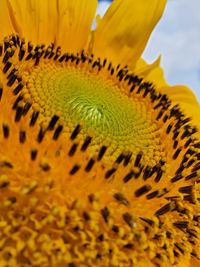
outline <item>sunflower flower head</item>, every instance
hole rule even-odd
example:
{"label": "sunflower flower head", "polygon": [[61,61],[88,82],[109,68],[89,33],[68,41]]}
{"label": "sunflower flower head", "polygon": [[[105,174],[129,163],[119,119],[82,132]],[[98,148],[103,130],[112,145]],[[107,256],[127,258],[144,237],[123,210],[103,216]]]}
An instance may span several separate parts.
{"label": "sunflower flower head", "polygon": [[163,13],[166,1],[162,0],[114,0],[104,17],[98,21],[97,29],[90,31],[97,4],[95,0],[55,0],[33,1],[1,0],[0,11],[1,28],[0,33],[0,229],[0,266],[4,267],[97,266],[125,267],[132,266],[143,267],[198,266],[200,254],[200,211],[199,207],[200,195],[200,145],[199,122],[200,108],[194,96],[188,88],[181,86],[170,87],[164,79],[158,60],[149,65],[141,59],[141,54],[154,27]]}

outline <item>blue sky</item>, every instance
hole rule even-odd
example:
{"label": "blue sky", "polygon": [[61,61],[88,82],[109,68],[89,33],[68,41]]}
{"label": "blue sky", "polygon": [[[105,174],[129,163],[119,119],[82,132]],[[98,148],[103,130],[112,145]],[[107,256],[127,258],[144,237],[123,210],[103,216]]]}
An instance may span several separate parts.
{"label": "blue sky", "polygon": [[[147,62],[151,62],[155,60],[158,55],[162,55],[161,64],[164,69],[167,80],[170,84],[183,84],[189,86],[195,93],[200,102],[200,0],[168,0],[166,9],[162,18],[153,32],[143,55]],[[97,12],[102,15],[106,10],[110,4],[109,1],[101,1]]]}

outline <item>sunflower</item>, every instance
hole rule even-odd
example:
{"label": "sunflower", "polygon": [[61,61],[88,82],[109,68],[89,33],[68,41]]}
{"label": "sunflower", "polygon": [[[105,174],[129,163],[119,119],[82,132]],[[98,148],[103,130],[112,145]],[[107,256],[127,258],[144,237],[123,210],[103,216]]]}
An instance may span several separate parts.
{"label": "sunflower", "polygon": [[98,18],[96,30],[91,30],[97,4],[97,0],[1,0],[0,7],[0,129],[0,267],[7,267],[77,267],[86,266],[117,267],[135,266],[142,267],[199,266],[200,248],[200,184],[200,107],[192,93],[188,88],[181,86],[170,87],[165,80],[158,59],[150,66],[140,57],[152,31],[162,14],[166,0],[114,0],[103,18]]}

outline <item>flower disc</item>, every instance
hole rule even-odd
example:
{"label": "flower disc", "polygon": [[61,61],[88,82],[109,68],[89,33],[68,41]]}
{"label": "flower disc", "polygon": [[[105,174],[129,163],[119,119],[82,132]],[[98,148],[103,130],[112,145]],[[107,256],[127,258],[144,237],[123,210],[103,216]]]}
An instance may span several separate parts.
{"label": "flower disc", "polygon": [[105,59],[97,59],[93,56],[83,52],[76,54],[61,54],[61,47],[39,45],[35,47],[16,36],[11,35],[5,39],[0,49],[2,76],[2,83],[0,88],[1,108],[3,115],[0,119],[1,130],[0,137],[1,150],[0,157],[0,242],[0,264],[2,259],[3,266],[29,266],[33,267],[44,266],[109,266],[114,267],[123,266],[180,266],[184,262],[189,262],[191,256],[197,256],[199,249],[199,227],[200,217],[199,209],[200,189],[199,185],[200,173],[200,148],[198,130],[174,103],[164,94],[158,92],[153,84],[135,75],[126,67],[114,66]]}
{"label": "flower disc", "polygon": [[64,66],[60,64],[50,63],[46,62],[30,69],[29,72],[25,72],[24,78],[21,68],[22,76],[26,82],[24,91],[28,93],[28,97],[31,99],[32,103],[37,105],[43,119],[46,120],[55,114],[59,114],[65,126],[65,130],[69,132],[79,123],[82,127],[82,132],[83,136],[89,134],[93,136],[93,144],[98,145],[104,142],[105,145],[109,145],[109,149],[111,154],[116,151],[121,152],[129,152],[134,149],[136,153],[142,151],[146,154],[148,154],[151,159],[156,150],[161,150],[157,144],[155,135],[158,127],[153,121],[152,117],[144,103],[140,103],[137,99],[130,98],[123,87],[122,88],[113,80],[111,75],[105,78],[101,75],[96,75],[99,73],[94,73],[89,70],[80,67],[72,66]]}

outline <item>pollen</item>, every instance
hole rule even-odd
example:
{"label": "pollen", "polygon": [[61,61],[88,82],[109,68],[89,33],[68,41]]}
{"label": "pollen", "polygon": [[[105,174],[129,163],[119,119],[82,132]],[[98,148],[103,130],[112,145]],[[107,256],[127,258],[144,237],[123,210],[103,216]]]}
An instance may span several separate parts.
{"label": "pollen", "polygon": [[200,146],[197,128],[192,125],[190,118],[186,117],[179,106],[172,103],[169,97],[156,89],[155,85],[132,73],[127,66],[116,65],[104,58],[100,59],[84,51],[77,54],[62,52],[61,47],[39,45],[35,46],[14,34],[4,39],[0,52],[2,76],[0,109],[3,115],[0,119],[0,171],[0,265],[5,266],[109,266],[113,267],[124,266],[180,266],[184,262],[189,262],[190,257],[199,256],[200,214],[199,206],[200,194]]}

